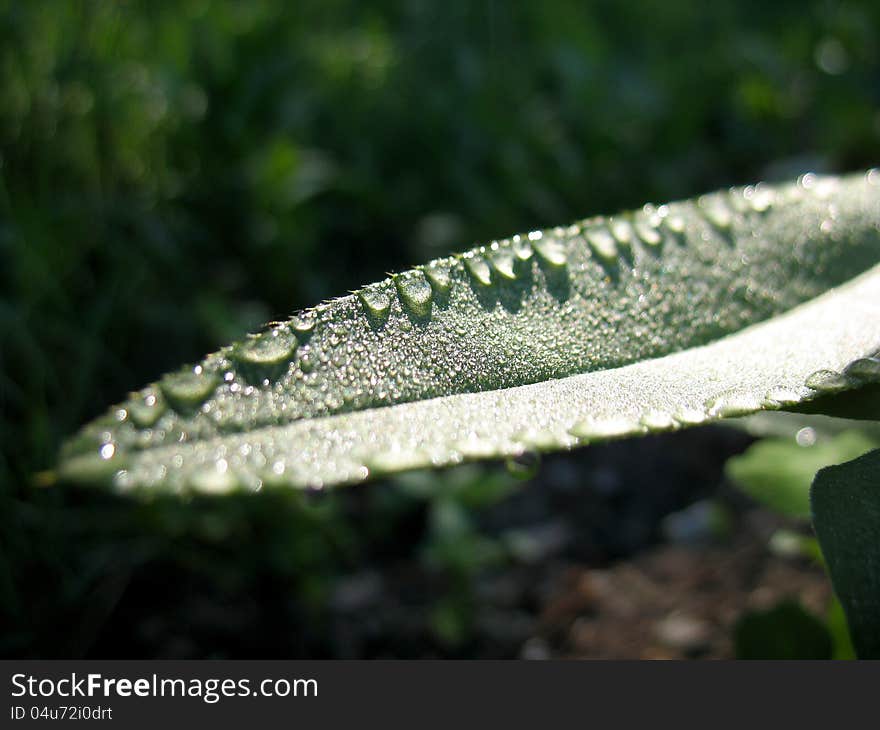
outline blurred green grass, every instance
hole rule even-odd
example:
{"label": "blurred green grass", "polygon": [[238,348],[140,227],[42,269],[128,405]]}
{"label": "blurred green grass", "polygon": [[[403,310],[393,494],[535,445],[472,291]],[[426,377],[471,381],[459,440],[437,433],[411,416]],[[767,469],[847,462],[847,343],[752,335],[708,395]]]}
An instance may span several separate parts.
{"label": "blurred green grass", "polygon": [[[842,171],[878,164],[880,153],[880,8],[875,2],[616,2],[364,2],[341,0],[314,2],[23,2],[0,1],[0,536],[0,601],[20,627],[36,575],[75,583],[64,610],[81,609],[91,579],[69,555],[84,540],[105,551],[123,539],[102,522],[101,501],[70,505],[65,496],[33,492],[32,474],[51,467],[61,439],[134,388],[264,322],[409,265],[482,240],[655,200],[689,196],[716,187],[815,170]],[[29,629],[11,632],[1,650],[32,654],[52,645],[38,622],[64,619],[49,597]],[[303,565],[299,577],[343,571],[344,559]],[[309,511],[293,496],[282,511],[297,525]],[[328,529],[347,529],[344,518],[327,518]]]}

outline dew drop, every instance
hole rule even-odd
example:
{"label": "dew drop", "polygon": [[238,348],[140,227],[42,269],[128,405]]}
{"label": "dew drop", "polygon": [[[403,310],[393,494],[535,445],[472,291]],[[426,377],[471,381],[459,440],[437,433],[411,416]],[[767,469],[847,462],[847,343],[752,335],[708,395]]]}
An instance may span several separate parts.
{"label": "dew drop", "polygon": [[201,466],[189,474],[187,484],[193,490],[205,494],[219,495],[228,493],[240,486],[239,480],[229,468],[226,459],[219,459],[212,464]]}
{"label": "dew drop", "polygon": [[374,286],[360,290],[358,294],[367,314],[374,319],[381,320],[386,318],[389,313],[391,301],[387,293],[379,287]]}
{"label": "dew drop", "polygon": [[672,416],[666,413],[659,411],[653,411],[644,414],[640,420],[641,424],[651,431],[659,431],[668,430],[674,428],[676,423]]}
{"label": "dew drop", "polygon": [[660,233],[655,228],[644,222],[636,222],[634,225],[635,231],[639,238],[646,244],[650,246],[656,246],[660,244],[662,240]]}
{"label": "dew drop", "polygon": [[426,456],[418,450],[411,451],[395,450],[373,453],[365,461],[365,465],[372,474],[387,474],[421,467],[426,465],[429,461]]}
{"label": "dew drop", "polygon": [[715,227],[721,229],[727,229],[732,225],[733,217],[729,208],[717,196],[701,197],[698,203],[702,210],[704,216],[709,223]]}
{"label": "dew drop", "polygon": [[310,346],[304,346],[299,353],[299,366],[302,372],[305,374],[311,373],[315,368],[317,364],[317,357]]}
{"label": "dew drop", "polygon": [[866,176],[866,180],[869,185],[876,186],[880,186],[880,170],[877,168],[872,168],[867,171]]}
{"label": "dew drop", "polygon": [[632,243],[634,234],[632,226],[629,222],[623,219],[611,219],[609,226],[612,234],[616,241],[622,245],[629,245]]}
{"label": "dew drop", "polygon": [[553,237],[533,239],[532,246],[536,254],[548,265],[554,267],[562,267],[566,265],[567,261],[567,256],[565,248],[559,240]]}
{"label": "dew drop", "polygon": [[303,312],[292,319],[291,325],[296,333],[302,336],[306,336],[314,330],[317,318],[314,312]]}
{"label": "dew drop", "polygon": [[514,269],[515,261],[513,252],[508,248],[501,248],[490,254],[490,260],[493,268],[504,278],[510,280],[516,279],[516,273]]}
{"label": "dew drop", "polygon": [[140,428],[151,428],[165,411],[165,404],[160,392],[147,391],[127,403],[126,407],[133,423]]}
{"label": "dew drop", "polygon": [[760,183],[754,187],[754,191],[749,198],[750,205],[754,211],[763,213],[771,207],[774,201],[774,191],[765,185]]}
{"label": "dew drop", "polygon": [[424,272],[428,281],[435,291],[439,293],[445,293],[450,289],[451,283],[451,278],[449,269],[444,265],[437,263],[433,263],[428,265]]}
{"label": "dew drop", "polygon": [[810,190],[815,186],[817,178],[815,174],[811,172],[800,175],[797,181],[798,185],[804,189]]}
{"label": "dew drop", "polygon": [[285,328],[279,327],[246,340],[238,345],[236,349],[236,355],[242,362],[259,366],[268,366],[277,365],[290,359],[298,343],[294,335]]}
{"label": "dew drop", "polygon": [[492,442],[485,440],[475,434],[471,434],[466,438],[458,441],[453,444],[453,448],[461,455],[466,458],[475,459],[483,459],[492,457],[497,454],[497,450],[495,446]]}
{"label": "dew drop", "polygon": [[468,271],[475,280],[480,284],[484,286],[488,286],[492,283],[490,267],[484,258],[472,252],[470,252],[463,257],[464,263]]}
{"label": "dew drop", "polygon": [[522,261],[527,261],[533,256],[533,249],[528,241],[519,235],[515,235],[511,241],[511,247],[516,257]]}
{"label": "dew drop", "polygon": [[754,192],[754,186],[749,185],[743,188],[737,188],[733,187],[728,190],[728,201],[733,210],[742,213],[749,212],[751,207],[750,200]]}
{"label": "dew drop", "polygon": [[641,432],[642,428],[637,422],[624,418],[614,418],[598,420],[590,418],[575,424],[568,432],[577,438],[590,441],[617,438]]}
{"label": "dew drop", "polygon": [[703,410],[692,408],[684,408],[675,413],[674,420],[683,426],[693,426],[701,424],[706,421],[707,415]]}
{"label": "dew drop", "polygon": [[419,270],[405,275],[395,277],[395,283],[402,306],[412,314],[419,317],[424,317],[430,314],[433,294],[431,286]]}
{"label": "dew drop", "polygon": [[872,380],[870,381],[880,380],[880,358],[871,357],[867,358],[861,358],[852,362],[845,368],[844,372],[847,376],[851,376],[863,380]]}
{"label": "dew drop", "polygon": [[707,400],[705,404],[709,416],[715,418],[731,418],[746,415],[762,409],[762,404],[755,396],[749,393],[724,393]]}
{"label": "dew drop", "polygon": [[815,429],[811,427],[803,427],[796,432],[795,439],[797,445],[806,448],[815,445],[817,438]]}
{"label": "dew drop", "polygon": [[845,389],[849,386],[849,380],[843,375],[835,371],[826,369],[815,371],[815,372],[808,376],[804,383],[808,388],[824,393],[829,393],[838,392]]}
{"label": "dew drop", "polygon": [[776,407],[796,404],[802,400],[802,396],[795,390],[782,386],[772,388],[766,393],[762,404],[766,407]]}
{"label": "dew drop", "polygon": [[530,429],[517,433],[514,437],[514,441],[525,446],[530,449],[534,449],[548,451],[572,445],[570,434],[564,433],[558,433],[549,429]]}
{"label": "dew drop", "polygon": [[676,234],[682,234],[685,229],[685,221],[680,215],[674,214],[667,217],[664,222],[669,230]]}
{"label": "dew drop", "polygon": [[617,255],[617,248],[615,240],[611,233],[605,227],[595,227],[587,230],[585,235],[591,247],[598,257],[606,261],[613,261]]}
{"label": "dew drop", "polygon": [[215,390],[218,381],[213,375],[204,372],[200,365],[190,370],[184,370],[164,376],[160,382],[160,386],[164,395],[175,408],[193,408],[204,402]]}

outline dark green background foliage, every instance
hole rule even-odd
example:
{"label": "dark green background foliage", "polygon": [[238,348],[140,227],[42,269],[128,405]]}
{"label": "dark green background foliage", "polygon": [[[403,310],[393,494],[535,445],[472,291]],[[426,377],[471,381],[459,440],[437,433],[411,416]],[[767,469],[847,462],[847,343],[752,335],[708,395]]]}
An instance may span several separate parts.
{"label": "dark green background foliage", "polygon": [[[380,492],[390,502],[366,515],[346,516],[347,501],[276,497],[283,505],[235,503],[199,508],[152,505],[131,508],[92,494],[34,493],[28,486],[34,473],[51,467],[60,439],[134,388],[264,322],[409,265],[478,241],[646,202],[693,195],[714,187],[787,176],[808,169],[844,172],[880,161],[880,5],[873,2],[496,2],[200,2],[0,2],[0,508],[0,620],[0,653],[87,654],[120,596],[163,590],[162,573],[234,593],[251,589],[233,583],[259,566],[291,590],[281,626],[320,609],[327,580],[354,565],[369,536],[360,521],[383,519],[389,533],[400,527],[411,498]],[[183,655],[268,653],[276,639],[240,647],[207,638],[194,649],[174,647],[157,618],[156,641],[132,644],[134,651]],[[460,556],[449,558],[428,533],[444,523],[422,517],[415,531],[462,581],[476,568]],[[438,631],[454,638],[465,612],[439,607]],[[211,623],[195,609],[177,606],[180,622]],[[492,562],[492,544],[467,553]],[[236,534],[260,524],[264,535]],[[270,513],[289,518],[272,528]],[[459,498],[464,517],[476,508]],[[60,630],[80,638],[55,641]],[[130,589],[133,574],[147,576]]]}

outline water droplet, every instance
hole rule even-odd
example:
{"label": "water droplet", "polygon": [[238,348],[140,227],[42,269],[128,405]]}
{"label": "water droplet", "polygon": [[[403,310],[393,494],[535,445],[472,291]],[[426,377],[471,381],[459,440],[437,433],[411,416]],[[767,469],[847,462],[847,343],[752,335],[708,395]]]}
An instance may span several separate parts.
{"label": "water droplet", "polygon": [[126,407],[133,423],[140,428],[151,428],[165,411],[165,402],[160,393],[152,391],[147,391],[127,403]]}
{"label": "water droplet", "polygon": [[291,324],[295,332],[301,336],[305,336],[312,332],[316,324],[317,318],[314,312],[303,312],[293,318]]}
{"label": "water droplet", "polygon": [[248,339],[238,345],[236,349],[236,355],[242,362],[259,366],[268,366],[277,365],[290,359],[298,343],[295,337],[288,329],[279,327]]}
{"label": "water droplet", "polygon": [[694,426],[705,422],[707,415],[704,411],[692,408],[684,408],[675,413],[674,418],[677,422],[683,426]]}
{"label": "water droplet", "polygon": [[205,494],[219,495],[228,493],[240,486],[240,482],[232,471],[228,467],[226,459],[218,459],[215,463],[196,468],[189,476],[186,484],[193,490]]}
{"label": "water droplet", "polygon": [[665,224],[669,230],[676,234],[682,234],[685,229],[685,220],[680,215],[672,214],[665,219]]}
{"label": "water droplet", "polygon": [[659,411],[653,411],[643,415],[639,422],[651,431],[660,431],[674,428],[676,424],[675,420],[669,414]]}
{"label": "water droplet", "polygon": [[465,458],[476,459],[483,459],[492,457],[497,455],[497,450],[495,446],[492,442],[485,440],[475,434],[471,434],[465,439],[459,440],[453,444],[453,448]]}
{"label": "water droplet", "polygon": [[100,458],[104,460],[108,460],[114,457],[116,452],[116,448],[115,444],[111,443],[106,443],[101,446],[99,450]]}
{"label": "water droplet", "polygon": [[566,265],[567,261],[567,254],[564,245],[557,239],[552,237],[533,239],[532,246],[536,254],[548,265],[554,267],[562,267]]}
{"label": "water droplet", "polygon": [[644,222],[635,222],[634,227],[635,231],[639,238],[646,244],[650,246],[656,246],[660,244],[662,240],[660,233],[655,228]]}
{"label": "water droplet", "polygon": [[511,247],[516,257],[522,261],[527,261],[533,256],[533,250],[529,242],[520,235],[515,235],[511,241]]}
{"label": "water droplet", "polygon": [[523,480],[529,480],[536,476],[540,468],[541,460],[540,452],[532,451],[526,451],[518,455],[508,458],[505,463],[508,473],[517,478]]}
{"label": "water droplet", "polygon": [[430,462],[423,453],[419,451],[391,450],[372,454],[365,460],[365,464],[371,473],[378,474],[387,474],[421,467]]}
{"label": "water droplet", "polygon": [[587,230],[585,235],[590,245],[598,257],[606,261],[613,261],[617,255],[617,247],[614,238],[606,228],[602,227],[595,227]]}
{"label": "water droplet", "polygon": [[299,350],[299,366],[302,372],[305,374],[311,373],[317,365],[317,355],[312,350],[311,346],[305,346]]}
{"label": "water droplet", "polygon": [[824,393],[830,393],[842,391],[848,387],[850,383],[847,377],[835,371],[826,369],[816,371],[808,376],[804,383],[808,388]]}
{"label": "water droplet", "polygon": [[451,285],[451,278],[449,269],[444,265],[437,263],[433,263],[428,265],[424,272],[426,277],[433,289],[439,293],[444,293],[448,291]]}
{"label": "water droplet", "polygon": [[866,176],[866,180],[869,185],[876,186],[880,186],[880,170],[877,168],[872,168],[867,171]]}
{"label": "water droplet", "polygon": [[817,178],[815,174],[811,172],[799,176],[797,182],[799,186],[805,189],[810,189],[814,187],[816,182]]}
{"label": "water droplet", "polygon": [[798,403],[802,400],[802,396],[795,390],[781,386],[772,388],[766,393],[762,404],[766,407],[776,407],[788,405],[792,405]]}
{"label": "water droplet", "polygon": [[762,409],[762,405],[758,398],[749,393],[734,393],[721,394],[713,398],[708,399],[705,404],[709,416],[715,418],[731,418],[749,414]]}
{"label": "water droplet", "polygon": [[863,380],[872,380],[870,381],[880,380],[880,358],[872,357],[867,358],[861,358],[852,362],[845,368],[844,372],[847,376],[851,376]]}
{"label": "water droplet", "polygon": [[415,271],[408,274],[396,277],[395,282],[401,303],[411,314],[420,317],[424,317],[430,314],[433,294],[431,286],[420,271]]}
{"label": "water droplet", "polygon": [[774,191],[762,183],[760,183],[751,189],[749,189],[754,191],[747,196],[752,209],[757,212],[765,212],[771,207],[774,201]]}
{"label": "water droplet", "polygon": [[515,261],[513,252],[508,248],[499,248],[490,255],[490,260],[493,267],[503,278],[510,280],[516,279],[516,273],[514,269]]}
{"label": "water droplet", "polygon": [[358,295],[364,307],[367,314],[374,319],[381,320],[385,319],[389,313],[391,301],[385,290],[376,286],[372,286],[359,291]]}
{"label": "water droplet", "polygon": [[620,245],[630,245],[633,239],[634,233],[632,226],[627,220],[612,218],[609,224],[609,227],[613,236]]}
{"label": "water droplet", "polygon": [[463,257],[464,264],[471,275],[477,282],[484,286],[488,286],[492,283],[490,267],[483,257],[471,252]]}
{"label": "water droplet", "polygon": [[816,442],[817,438],[815,429],[811,427],[805,427],[798,430],[795,436],[795,440],[798,445],[802,447],[806,447],[813,446]]}
{"label": "water droplet", "polygon": [[637,422],[624,418],[619,417],[599,420],[589,418],[577,423],[568,432],[577,438],[589,441],[617,438],[642,432],[642,427]]}
{"label": "water droplet", "polygon": [[175,408],[182,409],[191,409],[203,403],[214,391],[218,382],[213,374],[204,373],[200,365],[190,370],[184,370],[164,376],[160,382],[160,386],[164,395]]}
{"label": "water droplet", "polygon": [[717,195],[699,197],[698,203],[706,220],[715,227],[721,229],[727,229],[732,225],[733,219],[731,211]]}
{"label": "water droplet", "polygon": [[558,433],[549,429],[528,429],[518,433],[514,437],[514,441],[528,448],[547,451],[554,450],[559,448],[573,445],[570,434],[564,432]]}

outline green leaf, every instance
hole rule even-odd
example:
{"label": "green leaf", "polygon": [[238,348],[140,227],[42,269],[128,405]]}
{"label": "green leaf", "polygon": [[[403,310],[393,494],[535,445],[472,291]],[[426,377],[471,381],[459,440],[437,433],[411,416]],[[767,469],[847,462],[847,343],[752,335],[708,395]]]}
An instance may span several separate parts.
{"label": "green leaf", "polygon": [[877,360],[867,359],[880,345],[880,175],[873,171],[844,178],[806,176],[790,184],[749,186],[664,205],[506,239],[399,274],[267,328],[145,388],[86,428],[63,449],[59,472],[64,479],[113,484],[120,490],[161,488],[213,492],[281,485],[320,487],[362,481],[375,474],[572,447],[594,441],[673,429],[768,408],[779,408],[875,380]]}
{"label": "green leaf", "polygon": [[876,450],[847,463],[822,469],[816,476],[811,491],[811,499],[814,525],[836,593],[842,603],[848,620],[853,643],[860,658],[880,659],[880,450]]}
{"label": "green leaf", "polygon": [[833,596],[828,612],[827,621],[828,629],[832,637],[834,648],[832,658],[838,660],[850,660],[855,659],[856,655],[844,609],[837,596]]}
{"label": "green leaf", "polygon": [[735,654],[738,659],[831,659],[833,651],[833,639],[825,624],[795,601],[787,600],[766,611],[757,611],[746,614],[738,621],[734,631]]}
{"label": "green leaf", "polygon": [[781,513],[793,517],[807,519],[810,515],[810,486],[817,471],[823,467],[852,459],[877,446],[878,442],[857,431],[848,431],[823,441],[813,441],[815,432],[808,427],[802,431],[809,431],[808,438],[804,439],[767,438],[755,443],[744,453],[729,460],[724,467],[728,477],[756,500]]}

